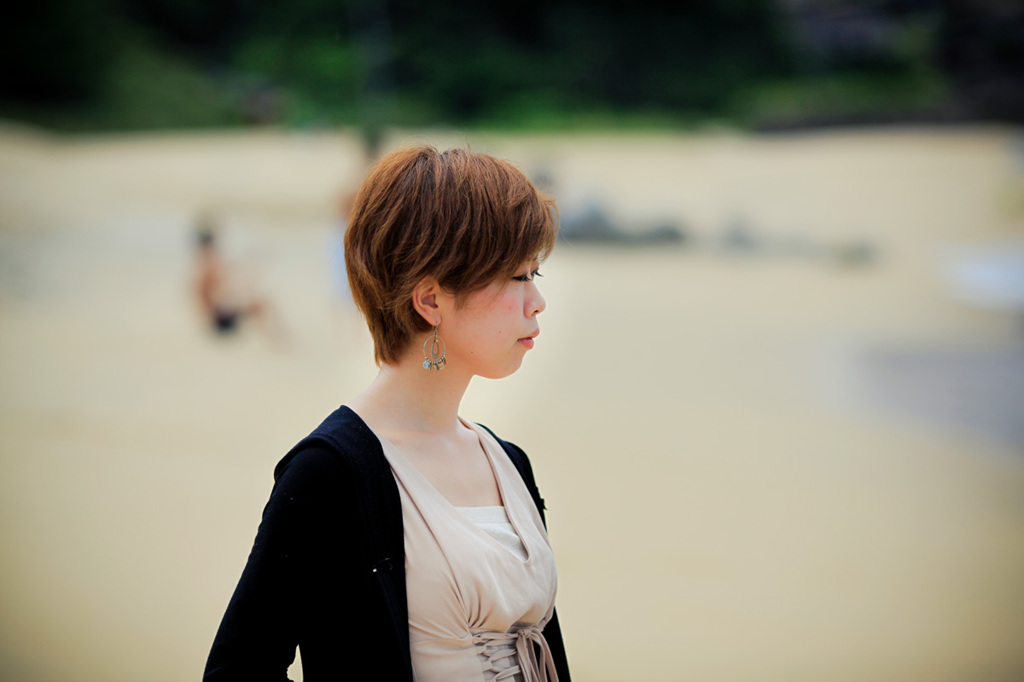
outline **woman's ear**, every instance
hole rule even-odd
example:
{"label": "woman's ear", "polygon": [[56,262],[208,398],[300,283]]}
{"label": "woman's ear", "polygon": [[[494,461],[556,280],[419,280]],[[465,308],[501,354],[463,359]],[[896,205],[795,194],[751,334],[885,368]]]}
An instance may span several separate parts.
{"label": "woman's ear", "polygon": [[414,288],[412,294],[412,300],[414,308],[419,315],[433,327],[438,326],[441,320],[440,299],[442,292],[440,286],[433,277],[424,277]]}

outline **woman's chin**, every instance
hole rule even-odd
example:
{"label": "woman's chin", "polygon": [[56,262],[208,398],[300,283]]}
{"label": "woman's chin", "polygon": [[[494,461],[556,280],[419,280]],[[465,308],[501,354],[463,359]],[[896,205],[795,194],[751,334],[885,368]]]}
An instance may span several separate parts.
{"label": "woman's chin", "polygon": [[499,368],[489,368],[478,373],[477,376],[488,379],[501,379],[510,376],[520,369],[522,362],[522,358],[520,358],[512,364]]}

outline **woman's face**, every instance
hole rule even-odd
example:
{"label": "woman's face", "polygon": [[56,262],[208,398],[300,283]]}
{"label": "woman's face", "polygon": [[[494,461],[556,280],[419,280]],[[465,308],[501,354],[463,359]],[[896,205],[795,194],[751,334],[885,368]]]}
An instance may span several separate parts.
{"label": "woman's face", "polygon": [[462,307],[457,308],[453,305],[437,330],[447,348],[447,368],[458,368],[486,378],[500,378],[514,373],[520,366],[526,351],[533,348],[539,329],[537,317],[547,305],[537,286],[539,262],[535,260],[523,265],[508,279],[494,282],[486,288],[471,295]]}

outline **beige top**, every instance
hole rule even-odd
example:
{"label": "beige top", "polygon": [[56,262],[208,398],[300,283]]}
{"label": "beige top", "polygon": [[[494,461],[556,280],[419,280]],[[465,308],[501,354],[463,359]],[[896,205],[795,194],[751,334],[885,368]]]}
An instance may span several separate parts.
{"label": "beige top", "polygon": [[418,682],[472,682],[496,680],[507,682],[558,681],[553,662],[542,630],[552,616],[557,583],[554,557],[538,512],[520,474],[496,441],[482,427],[462,421],[476,433],[493,470],[509,522],[522,543],[526,558],[520,558],[447,501],[403,454],[383,437],[378,436],[399,486],[403,513],[411,652],[414,676]]}

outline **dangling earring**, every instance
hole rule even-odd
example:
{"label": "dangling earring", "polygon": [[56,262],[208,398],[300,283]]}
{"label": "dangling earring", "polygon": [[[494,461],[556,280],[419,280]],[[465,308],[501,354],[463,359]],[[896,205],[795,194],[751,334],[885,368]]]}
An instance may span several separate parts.
{"label": "dangling earring", "polygon": [[[446,347],[443,340],[437,335],[437,326],[434,326],[433,335],[424,341],[423,350],[425,358],[423,364],[424,369],[430,370],[431,369],[439,370],[443,369],[446,363],[445,357],[446,353]],[[429,351],[427,347],[428,342],[430,344]]]}

